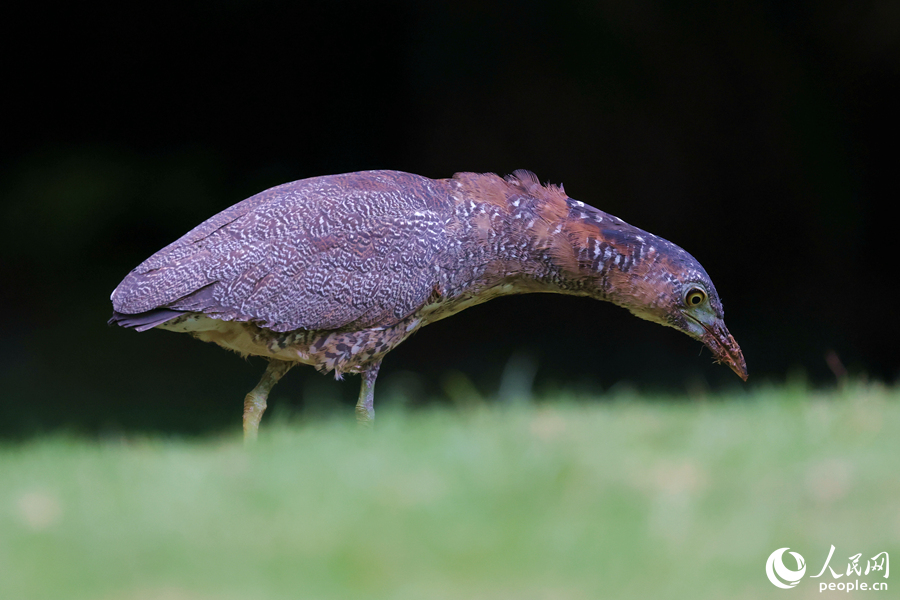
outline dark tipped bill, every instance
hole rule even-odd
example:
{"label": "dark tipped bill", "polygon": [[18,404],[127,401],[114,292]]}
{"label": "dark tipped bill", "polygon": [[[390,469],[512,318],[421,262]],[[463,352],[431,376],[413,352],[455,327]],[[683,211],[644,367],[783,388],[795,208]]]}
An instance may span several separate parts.
{"label": "dark tipped bill", "polygon": [[713,327],[709,327],[703,324],[706,331],[702,338],[703,343],[712,351],[716,358],[716,361],[727,364],[742,380],[746,381],[748,377],[746,365],[742,352],[736,341],[724,325],[724,323],[718,322]]}

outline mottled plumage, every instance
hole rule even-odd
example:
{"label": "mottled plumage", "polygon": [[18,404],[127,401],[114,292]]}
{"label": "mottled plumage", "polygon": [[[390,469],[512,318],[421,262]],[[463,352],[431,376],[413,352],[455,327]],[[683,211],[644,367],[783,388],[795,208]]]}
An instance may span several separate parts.
{"label": "mottled plumage", "polygon": [[[358,416],[371,420],[373,383],[383,356],[419,328],[494,297],[516,293],[551,292],[584,295],[617,303],[640,317],[680,329],[701,340],[745,379],[746,372],[740,350],[723,325],[721,304],[711,280],[696,260],[678,246],[567,196],[561,187],[541,185],[533,174],[522,170],[504,179],[492,174],[459,173],[450,179],[436,180],[396,171],[371,171],[306,179],[271,188],[219,213],[137,266],[113,292],[114,322],[140,331],[154,327],[187,333],[241,353],[271,358],[268,374],[245,403],[245,429],[251,436],[264,407],[267,390],[296,362],[310,364],[323,371],[364,373]],[[704,297],[695,306],[687,305],[690,290]]]}

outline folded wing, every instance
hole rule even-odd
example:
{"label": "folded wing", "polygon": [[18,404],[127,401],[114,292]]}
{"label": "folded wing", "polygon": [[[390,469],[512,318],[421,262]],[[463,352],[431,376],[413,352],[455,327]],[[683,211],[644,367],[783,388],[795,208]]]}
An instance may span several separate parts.
{"label": "folded wing", "polygon": [[422,306],[436,286],[438,258],[447,250],[448,198],[442,182],[404,173],[386,170],[306,179],[272,188],[224,210],[149,258],[130,273],[111,295],[114,307],[124,325],[125,315],[152,315],[131,317],[131,322],[149,324],[169,315],[159,310],[200,312],[222,320],[249,321],[276,331],[377,327],[392,325]]}

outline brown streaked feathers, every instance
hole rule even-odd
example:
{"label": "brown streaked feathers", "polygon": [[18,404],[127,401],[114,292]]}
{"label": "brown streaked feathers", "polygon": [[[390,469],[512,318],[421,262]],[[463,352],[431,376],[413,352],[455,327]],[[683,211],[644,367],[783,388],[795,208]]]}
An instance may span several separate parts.
{"label": "brown streaked feathers", "polygon": [[[184,332],[244,354],[255,354],[291,364],[303,362],[324,370],[365,373],[358,414],[372,415],[372,387],[382,357],[419,328],[494,297],[516,293],[549,292],[583,295],[613,302],[646,319],[677,328],[707,344],[742,377],[747,376],[740,350],[723,325],[721,304],[711,280],[696,260],[678,246],[567,196],[562,186],[544,186],[527,170],[502,178],[492,174],[458,173],[452,179],[436,180],[397,171],[370,171],[312,178],[277,186],[238,203],[211,218],[136,267],[113,292],[113,323],[142,330],[155,327]],[[272,366],[263,391],[255,390],[253,414],[258,422],[268,389],[290,367]],[[709,296],[702,315],[684,306],[683,295],[689,286],[700,286]]]}

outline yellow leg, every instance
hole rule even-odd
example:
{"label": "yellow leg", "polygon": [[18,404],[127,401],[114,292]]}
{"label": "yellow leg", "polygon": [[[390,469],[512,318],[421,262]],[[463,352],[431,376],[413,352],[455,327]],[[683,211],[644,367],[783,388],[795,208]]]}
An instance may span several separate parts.
{"label": "yellow leg", "polygon": [[271,390],[281,377],[293,367],[294,363],[270,359],[269,364],[260,381],[252,391],[246,395],[244,403],[243,424],[245,443],[253,443],[257,439],[259,423],[267,406],[267,398]]}
{"label": "yellow leg", "polygon": [[380,361],[361,374],[362,381],[360,394],[358,402],[356,406],[356,416],[357,422],[361,427],[372,428],[374,420],[374,387],[380,366]]}

